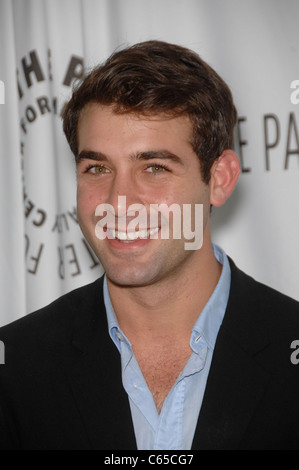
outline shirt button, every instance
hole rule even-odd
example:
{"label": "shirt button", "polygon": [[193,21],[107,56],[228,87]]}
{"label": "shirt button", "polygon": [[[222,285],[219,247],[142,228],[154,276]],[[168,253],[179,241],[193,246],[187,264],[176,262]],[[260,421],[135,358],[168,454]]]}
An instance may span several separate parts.
{"label": "shirt button", "polygon": [[201,335],[199,336],[195,339],[195,343],[198,343],[200,341],[201,337]]}

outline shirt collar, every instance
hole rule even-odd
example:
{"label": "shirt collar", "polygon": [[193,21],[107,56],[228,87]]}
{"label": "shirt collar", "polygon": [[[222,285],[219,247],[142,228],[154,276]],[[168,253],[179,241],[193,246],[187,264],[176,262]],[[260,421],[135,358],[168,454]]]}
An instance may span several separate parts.
{"label": "shirt collar", "polygon": [[[190,341],[190,345],[193,351],[198,353],[202,347],[202,338],[210,349],[214,349],[219,329],[223,320],[227,304],[230,288],[230,283],[231,275],[229,263],[225,252],[218,246],[213,243],[213,249],[215,257],[222,265],[222,272],[216,287],[201,313],[192,330]],[[120,341],[126,341],[129,346],[131,346],[129,341],[120,329],[111,301],[107,283],[106,275],[105,273],[103,288],[105,308],[106,308],[109,333],[111,338],[120,351]]]}
{"label": "shirt collar", "polygon": [[214,349],[218,332],[224,317],[229,295],[231,278],[231,272],[228,259],[224,251],[217,245],[213,244],[213,250],[216,258],[222,266],[222,272],[216,287],[197,320],[192,330],[190,345],[194,352],[198,352],[201,347],[200,343],[201,343],[200,339],[204,339],[205,342],[210,349]]}
{"label": "shirt collar", "polygon": [[129,340],[125,337],[121,330],[120,330],[118,322],[112,305],[107,282],[106,274],[105,273],[104,278],[103,288],[104,302],[106,310],[108,326],[108,330],[111,338],[115,344],[120,351],[120,340],[126,340],[130,344]]}

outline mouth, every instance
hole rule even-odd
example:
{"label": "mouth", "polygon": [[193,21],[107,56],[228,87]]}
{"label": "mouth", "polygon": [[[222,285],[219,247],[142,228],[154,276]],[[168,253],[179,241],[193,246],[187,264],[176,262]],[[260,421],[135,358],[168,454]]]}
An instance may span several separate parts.
{"label": "mouth", "polygon": [[132,243],[137,241],[138,240],[143,240],[147,239],[152,238],[159,232],[160,228],[156,226],[156,228],[144,230],[134,231],[130,232],[120,231],[108,228],[107,229],[108,238],[117,240],[124,243]]}

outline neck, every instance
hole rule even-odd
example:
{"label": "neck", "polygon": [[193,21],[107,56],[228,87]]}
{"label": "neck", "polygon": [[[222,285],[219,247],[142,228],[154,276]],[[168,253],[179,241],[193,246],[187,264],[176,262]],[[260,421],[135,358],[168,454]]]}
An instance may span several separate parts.
{"label": "neck", "polygon": [[194,324],[211,295],[217,284],[221,273],[221,266],[214,256],[211,242],[205,244],[205,248],[198,251],[195,262],[186,266],[178,273],[174,274],[169,278],[154,284],[140,287],[125,287],[114,284],[111,280],[107,279],[111,301],[121,328],[129,339],[139,338],[145,335],[155,337],[162,337],[165,330],[170,335],[180,337],[184,336],[189,337]]}

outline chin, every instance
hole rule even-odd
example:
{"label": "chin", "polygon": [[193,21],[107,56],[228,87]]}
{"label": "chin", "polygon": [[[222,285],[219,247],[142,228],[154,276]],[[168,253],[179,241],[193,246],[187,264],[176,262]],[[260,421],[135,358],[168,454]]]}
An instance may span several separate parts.
{"label": "chin", "polygon": [[136,266],[130,269],[130,268],[119,269],[117,266],[114,270],[111,266],[105,271],[108,279],[113,283],[120,286],[125,287],[143,287],[151,284],[156,281],[157,277],[156,273],[149,272],[148,267],[144,266],[143,268],[137,269]]}

